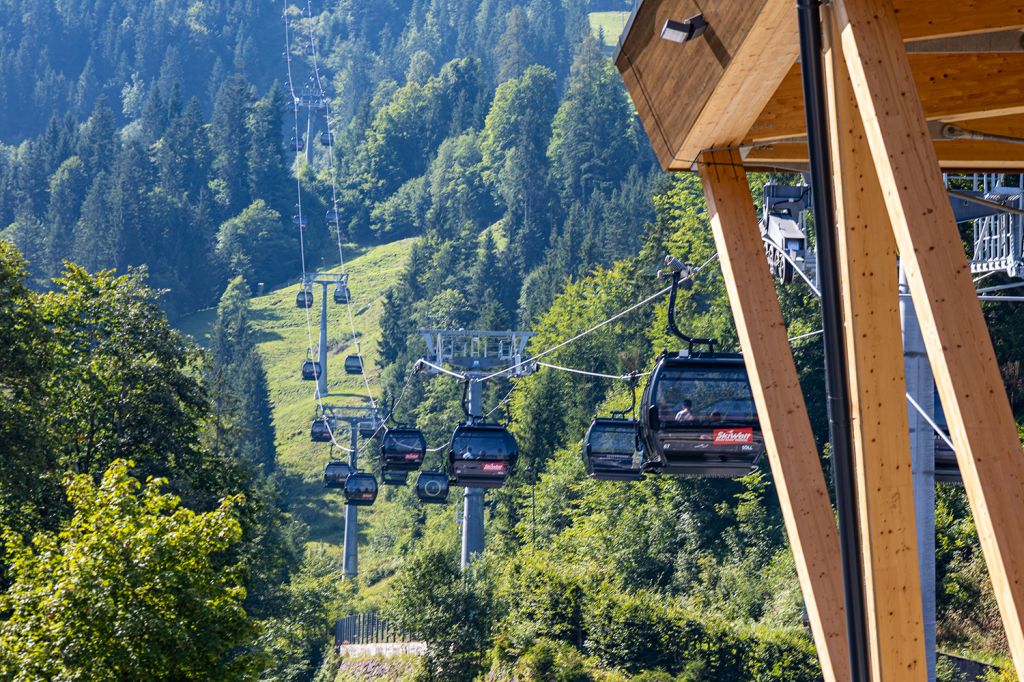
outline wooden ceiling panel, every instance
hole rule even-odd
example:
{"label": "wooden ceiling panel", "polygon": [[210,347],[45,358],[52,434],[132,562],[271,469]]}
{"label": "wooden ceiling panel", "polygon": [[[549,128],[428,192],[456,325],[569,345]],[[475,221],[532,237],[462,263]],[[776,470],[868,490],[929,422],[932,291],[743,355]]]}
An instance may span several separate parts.
{"label": "wooden ceiling panel", "polygon": [[955,0],[939,3],[935,0],[895,0],[894,6],[901,35],[905,40],[932,38],[979,33],[1024,27],[1024,0]]}
{"label": "wooden ceiling panel", "polygon": [[[962,121],[983,117],[1024,113],[1024,53],[987,53],[983,54],[912,54],[909,58],[925,114],[929,120]],[[748,133],[746,142],[778,140],[805,135],[805,124],[800,65],[794,65]]]}

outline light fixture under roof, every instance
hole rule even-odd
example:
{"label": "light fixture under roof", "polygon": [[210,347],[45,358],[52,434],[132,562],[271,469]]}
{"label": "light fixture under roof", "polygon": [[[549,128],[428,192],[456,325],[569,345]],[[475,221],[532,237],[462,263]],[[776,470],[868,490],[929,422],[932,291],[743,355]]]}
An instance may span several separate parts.
{"label": "light fixture under roof", "polygon": [[679,43],[684,43],[698,37],[703,34],[709,24],[701,13],[681,22],[672,20],[667,20],[661,32],[661,39]]}

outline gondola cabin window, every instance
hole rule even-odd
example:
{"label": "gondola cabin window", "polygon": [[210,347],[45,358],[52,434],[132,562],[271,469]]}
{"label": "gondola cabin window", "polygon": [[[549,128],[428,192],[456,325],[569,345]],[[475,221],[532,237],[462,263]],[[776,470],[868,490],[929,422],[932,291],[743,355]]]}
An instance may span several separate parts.
{"label": "gondola cabin window", "polygon": [[657,387],[656,403],[659,420],[666,427],[670,428],[675,424],[690,426],[717,426],[724,425],[753,427],[757,425],[757,415],[750,387],[743,366],[732,368],[666,367]]}

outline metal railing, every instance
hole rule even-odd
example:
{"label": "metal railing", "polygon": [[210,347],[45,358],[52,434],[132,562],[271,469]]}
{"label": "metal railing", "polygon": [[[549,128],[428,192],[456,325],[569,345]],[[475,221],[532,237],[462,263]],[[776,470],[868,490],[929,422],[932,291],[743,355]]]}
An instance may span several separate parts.
{"label": "metal railing", "polygon": [[401,631],[382,618],[375,612],[350,615],[336,621],[334,629],[335,647],[354,644],[375,644],[408,642],[412,640],[407,633]]}

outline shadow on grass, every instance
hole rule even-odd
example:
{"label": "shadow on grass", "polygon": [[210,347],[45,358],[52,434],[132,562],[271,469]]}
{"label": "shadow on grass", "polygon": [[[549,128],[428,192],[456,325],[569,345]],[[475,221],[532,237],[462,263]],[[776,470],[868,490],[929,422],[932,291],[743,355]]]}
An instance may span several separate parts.
{"label": "shadow on grass", "polygon": [[308,529],[307,541],[341,545],[344,533],[344,499],[341,491],[326,491],[321,480],[310,480],[296,474],[281,472],[285,499],[288,500],[287,510]]}

